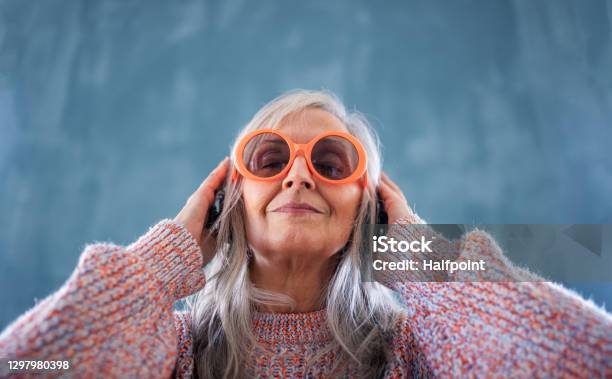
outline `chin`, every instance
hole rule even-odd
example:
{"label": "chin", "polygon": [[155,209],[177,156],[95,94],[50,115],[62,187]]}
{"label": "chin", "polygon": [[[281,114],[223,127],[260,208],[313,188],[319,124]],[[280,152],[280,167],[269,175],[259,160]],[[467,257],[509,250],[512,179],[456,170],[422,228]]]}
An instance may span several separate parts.
{"label": "chin", "polygon": [[277,234],[274,239],[276,240],[277,244],[281,248],[303,249],[306,247],[315,247],[322,241],[313,236],[316,236],[320,234],[315,232],[310,233],[307,229],[301,228],[287,228],[285,225],[284,229]]}
{"label": "chin", "polygon": [[269,221],[269,230],[273,232],[283,233],[284,230],[289,230],[293,232],[297,230],[302,233],[319,233],[323,230],[324,231],[327,224],[325,219],[313,217],[278,217]]}

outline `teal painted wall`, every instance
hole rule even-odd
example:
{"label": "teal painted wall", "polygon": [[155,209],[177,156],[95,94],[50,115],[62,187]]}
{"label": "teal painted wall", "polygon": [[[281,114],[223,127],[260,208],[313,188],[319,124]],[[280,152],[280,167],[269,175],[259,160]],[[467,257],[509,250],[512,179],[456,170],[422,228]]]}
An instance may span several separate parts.
{"label": "teal painted wall", "polygon": [[[612,223],[612,163],[608,152],[612,134],[612,86],[611,1],[332,1],[310,2],[280,1],[45,1],[1,0],[0,9],[0,328],[60,286],[70,275],[85,244],[95,241],[131,242],[161,218],[174,217],[194,189],[227,151],[237,130],[267,101],[291,88],[328,88],[370,117],[384,144],[385,169],[401,186],[418,213],[432,223]],[[575,287],[603,302],[612,303],[612,287],[609,282]]]}

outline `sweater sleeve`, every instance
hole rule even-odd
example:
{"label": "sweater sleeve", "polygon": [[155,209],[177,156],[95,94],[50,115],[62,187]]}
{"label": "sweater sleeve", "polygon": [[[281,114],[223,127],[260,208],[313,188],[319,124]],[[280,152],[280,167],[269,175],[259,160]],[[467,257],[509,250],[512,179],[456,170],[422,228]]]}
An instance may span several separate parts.
{"label": "sweater sleeve", "polygon": [[[493,373],[502,377],[612,377],[612,316],[603,309],[559,284],[549,281],[513,264],[506,258],[493,238],[485,231],[475,230],[461,237],[457,250],[451,247],[451,242],[445,241],[437,244],[442,251],[434,251],[434,259],[451,258],[457,262],[482,256],[492,266],[488,278],[470,272],[448,275],[441,281],[439,277],[424,279],[419,277],[402,280],[393,274],[380,276],[379,281],[399,293],[407,308],[409,329],[400,332],[405,336],[414,335],[427,364],[438,377],[478,377],[489,376]],[[426,224],[417,215],[401,220],[399,224]],[[413,229],[400,225],[398,237],[406,239]],[[430,229],[430,233],[441,239],[440,235]]]}
{"label": "sweater sleeve", "polygon": [[[203,260],[199,246],[183,225],[166,218],[155,225],[135,242],[126,247],[105,243],[87,244],[74,271],[61,287],[11,323],[0,335],[0,357],[18,360],[69,360],[70,371],[46,371],[44,376],[51,377],[67,374],[72,377],[168,377],[182,370],[174,371],[178,359],[185,356],[180,344],[187,342],[182,333],[185,318],[173,311],[174,302],[193,293],[204,286]],[[21,374],[24,378],[34,373]],[[2,370],[0,376],[7,374]]]}
{"label": "sweater sleeve", "polygon": [[190,378],[194,377],[195,364],[193,354],[193,339],[191,331],[190,313],[186,311],[178,311],[174,313],[175,325],[178,336],[178,355],[175,367],[175,370],[172,377],[177,379]]}

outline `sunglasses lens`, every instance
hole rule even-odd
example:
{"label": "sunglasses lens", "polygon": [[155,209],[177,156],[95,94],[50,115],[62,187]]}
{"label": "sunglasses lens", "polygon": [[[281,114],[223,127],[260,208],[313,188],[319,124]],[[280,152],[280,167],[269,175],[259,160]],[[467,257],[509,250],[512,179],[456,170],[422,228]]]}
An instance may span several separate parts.
{"label": "sunglasses lens", "polygon": [[290,155],[290,149],[286,141],[279,136],[273,133],[262,133],[252,138],[246,145],[242,157],[246,167],[252,174],[262,178],[271,177],[279,173],[285,168],[289,161]]}
{"label": "sunglasses lens", "polygon": [[313,148],[311,155],[313,165],[319,174],[331,180],[340,180],[349,177],[357,168],[359,161],[359,155],[356,148],[352,142],[344,138],[337,136],[328,136],[317,142]]}

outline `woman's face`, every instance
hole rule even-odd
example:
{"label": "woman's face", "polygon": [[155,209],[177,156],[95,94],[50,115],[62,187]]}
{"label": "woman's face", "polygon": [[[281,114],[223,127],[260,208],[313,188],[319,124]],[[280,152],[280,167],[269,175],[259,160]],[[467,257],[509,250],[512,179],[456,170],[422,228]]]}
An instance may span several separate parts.
{"label": "woman's face", "polygon": [[[359,181],[348,184],[334,185],[319,180],[310,172],[303,154],[299,154],[285,177],[275,181],[265,182],[244,178],[243,189],[243,198],[245,202],[247,238],[256,255],[270,259],[280,259],[327,258],[333,255],[345,245],[348,240],[362,194],[362,187]],[[301,112],[287,116],[279,126],[279,130],[295,142],[305,144],[322,132],[331,131],[348,131],[342,122],[330,113],[317,108],[307,108]],[[307,203],[318,211],[301,212],[278,209],[291,202]]]}

